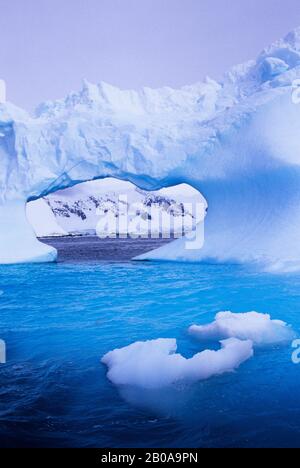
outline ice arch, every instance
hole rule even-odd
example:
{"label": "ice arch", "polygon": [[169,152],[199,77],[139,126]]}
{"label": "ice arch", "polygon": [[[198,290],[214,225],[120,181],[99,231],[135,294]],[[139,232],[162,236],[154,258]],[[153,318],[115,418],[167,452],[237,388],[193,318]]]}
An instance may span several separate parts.
{"label": "ice arch", "polygon": [[166,88],[159,90],[121,91],[103,83],[97,86],[85,82],[81,92],[69,95],[65,100],[45,103],[38,109],[35,119],[9,103],[0,105],[0,263],[52,261],[56,258],[55,250],[37,241],[26,219],[25,203],[57,190],[90,180],[113,177],[129,181],[144,189],[157,189],[181,183],[192,185],[204,195],[210,206],[205,224],[205,244],[202,250],[186,250],[184,239],[143,257],[141,259],[232,262],[252,262],[274,269],[299,269],[300,261],[300,107],[292,98],[295,80],[300,77],[300,31],[297,30],[263,52],[256,61],[234,69],[219,84],[211,80],[177,90]]}

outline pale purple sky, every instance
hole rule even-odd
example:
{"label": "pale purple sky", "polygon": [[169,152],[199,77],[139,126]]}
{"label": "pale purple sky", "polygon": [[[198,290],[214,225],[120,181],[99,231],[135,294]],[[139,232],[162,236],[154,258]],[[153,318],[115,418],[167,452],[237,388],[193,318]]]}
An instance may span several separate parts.
{"label": "pale purple sky", "polygon": [[72,90],[78,90],[84,77],[93,82],[106,81],[123,88],[156,87],[167,85],[176,87],[198,81],[208,74],[216,79],[232,65],[254,58],[264,46],[285,34],[300,24],[300,0],[0,0],[0,77],[7,81],[8,99],[16,104],[31,109],[41,101],[63,97]]}

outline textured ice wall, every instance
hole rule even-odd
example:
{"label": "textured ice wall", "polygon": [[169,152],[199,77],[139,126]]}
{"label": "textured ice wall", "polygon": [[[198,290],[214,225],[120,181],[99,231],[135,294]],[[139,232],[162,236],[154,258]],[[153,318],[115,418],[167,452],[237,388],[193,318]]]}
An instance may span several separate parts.
{"label": "textured ice wall", "polygon": [[[132,182],[144,189],[157,189],[185,182],[197,188],[207,198],[209,209],[205,224],[205,241],[203,249],[187,249],[184,239],[145,256],[140,259],[226,262],[253,262],[264,268],[282,271],[300,269],[300,106],[292,99],[295,80],[300,78],[300,28],[264,51],[257,60],[235,68],[228,73],[220,83],[210,80],[176,90],[165,88],[157,90],[122,91],[104,83],[93,85],[86,82],[79,93],[72,93],[64,100],[44,103],[38,109],[34,118],[9,103],[0,105],[0,201],[3,213],[13,203],[23,203],[63,188],[72,186],[84,181],[111,176]],[[31,261],[35,256],[27,256],[25,246],[22,255],[12,255],[10,261]],[[6,245],[0,242],[0,262],[7,262]],[[12,228],[12,219],[9,226],[1,225],[1,231]],[[19,225],[19,242],[22,246],[22,230]],[[54,258],[49,251],[49,261]]]}

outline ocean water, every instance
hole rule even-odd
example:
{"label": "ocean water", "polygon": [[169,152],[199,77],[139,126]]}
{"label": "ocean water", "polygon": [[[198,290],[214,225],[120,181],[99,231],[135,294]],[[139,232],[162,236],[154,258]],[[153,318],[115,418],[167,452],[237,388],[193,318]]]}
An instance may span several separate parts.
{"label": "ocean water", "polygon": [[[110,350],[127,345],[135,341],[160,338],[177,338],[179,352],[188,357],[202,349],[199,343],[186,334],[190,324],[210,322],[219,310],[241,312],[256,310],[287,321],[300,336],[300,275],[266,275],[237,266],[134,263],[128,260],[133,253],[150,245],[115,241],[107,257],[98,243],[93,255],[79,255],[79,251],[87,251],[94,240],[49,241],[60,246],[60,262],[56,264],[0,266],[0,338],[7,343],[7,364],[0,366],[0,447],[181,447],[300,447],[300,366],[292,364],[292,346],[262,348],[255,351],[255,357],[242,365],[238,371],[194,384],[180,383],[168,388],[149,391],[132,388],[117,388],[106,377],[107,368],[100,363],[101,357]],[[218,347],[217,343],[204,346]]]}

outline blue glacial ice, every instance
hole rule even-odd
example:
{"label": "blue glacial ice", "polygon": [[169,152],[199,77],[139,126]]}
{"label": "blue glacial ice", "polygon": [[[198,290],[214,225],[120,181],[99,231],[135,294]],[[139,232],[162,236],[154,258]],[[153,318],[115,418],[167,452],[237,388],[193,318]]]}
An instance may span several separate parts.
{"label": "blue glacial ice", "polygon": [[105,83],[94,85],[84,81],[82,91],[68,95],[65,99],[41,104],[32,116],[8,102],[0,104],[0,263],[7,263],[53,261],[56,257],[56,250],[40,243],[26,220],[25,205],[27,201],[37,199],[57,190],[73,186],[84,181],[112,177],[132,182],[142,189],[158,189],[181,183],[188,183],[204,194],[209,206],[205,224],[205,241],[203,247],[186,249],[186,240],[182,239],[142,256],[141,260],[203,261],[209,262],[253,263],[261,268],[276,271],[292,271],[300,269],[300,104],[298,84],[300,77],[300,27],[264,50],[257,60],[232,68],[219,83],[208,78],[203,82],[175,90],[168,87],[156,90],[147,88],[137,91],[120,90]]}

